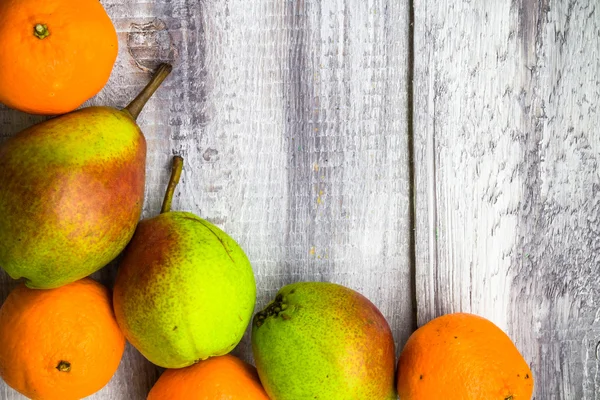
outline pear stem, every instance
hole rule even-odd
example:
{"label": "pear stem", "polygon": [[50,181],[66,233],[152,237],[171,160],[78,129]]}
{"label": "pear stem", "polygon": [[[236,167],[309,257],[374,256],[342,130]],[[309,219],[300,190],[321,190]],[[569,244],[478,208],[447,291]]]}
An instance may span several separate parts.
{"label": "pear stem", "polygon": [[146,86],[138,95],[124,110],[130,114],[135,121],[148,101],[166,78],[172,72],[172,66],[169,64],[161,64],[157,69],[149,83]]}
{"label": "pear stem", "polygon": [[171,207],[174,191],[176,187],[179,182],[183,167],[183,158],[180,156],[174,156],[173,161],[171,174],[169,182],[164,198],[161,210],[161,214],[171,211]]}

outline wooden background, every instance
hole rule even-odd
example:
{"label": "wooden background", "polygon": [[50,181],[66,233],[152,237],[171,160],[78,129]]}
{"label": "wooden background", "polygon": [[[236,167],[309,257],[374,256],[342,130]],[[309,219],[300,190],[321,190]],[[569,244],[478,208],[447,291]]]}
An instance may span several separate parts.
{"label": "wooden background", "polygon": [[[597,351],[600,335],[600,181],[599,169],[600,5],[592,0],[203,0],[101,0],[119,31],[120,55],[109,84],[91,103],[124,106],[149,79],[150,71],[161,61],[173,62],[175,71],[141,115],[140,123],[150,146],[144,218],[158,213],[173,153],[182,155],[187,163],[173,208],[195,212],[229,232],[247,252],[257,276],[259,309],[285,284],[301,280],[326,280],[344,284],[362,292],[380,308],[392,326],[399,352],[412,330],[440,314],[457,311],[475,312],[490,319],[509,333],[531,366],[536,380],[535,399],[600,399],[600,375]],[[161,372],[129,346],[119,370],[108,386],[91,399],[143,399]],[[42,119],[0,108],[0,135],[5,138]],[[114,263],[93,276],[111,286],[117,267]],[[234,352],[251,362],[248,335]],[[15,283],[0,275],[0,294],[4,299]],[[0,385],[1,399],[21,399],[11,389]]]}

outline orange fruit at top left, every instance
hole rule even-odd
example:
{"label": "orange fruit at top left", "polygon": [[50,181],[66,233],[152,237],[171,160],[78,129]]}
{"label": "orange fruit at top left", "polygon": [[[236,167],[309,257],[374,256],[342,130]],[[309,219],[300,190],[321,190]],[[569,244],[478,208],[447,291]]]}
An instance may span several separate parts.
{"label": "orange fruit at top left", "polygon": [[0,102],[12,108],[33,114],[54,115],[70,112],[98,93],[108,81],[118,53],[118,41],[116,31],[108,15],[98,0],[0,0]]}

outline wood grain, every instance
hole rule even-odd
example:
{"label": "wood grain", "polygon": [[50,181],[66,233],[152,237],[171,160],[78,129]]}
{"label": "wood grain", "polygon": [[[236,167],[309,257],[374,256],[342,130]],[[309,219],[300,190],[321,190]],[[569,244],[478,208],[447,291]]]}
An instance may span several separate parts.
{"label": "wood grain", "polygon": [[599,298],[600,264],[600,178],[598,172],[600,140],[596,132],[600,122],[597,105],[600,92],[600,12],[595,1],[522,0],[485,2],[424,0],[415,3],[415,158],[417,202],[416,253],[418,320],[419,326],[439,314],[456,311],[474,312],[486,316],[508,332],[532,367],[536,381],[535,399],[600,399],[600,382],[596,347],[600,337]]}
{"label": "wood grain", "polygon": [[[120,55],[108,86],[89,103],[124,106],[147,81],[150,71],[161,61],[174,62],[175,70],[138,120],[147,138],[149,150],[144,218],[158,213],[169,173],[170,158],[174,153],[184,156],[186,164],[173,207],[194,212],[228,231],[247,252],[257,276],[258,308],[263,307],[282,285],[300,280],[326,280],[344,284],[362,292],[376,304],[390,322],[399,349],[414,328],[410,251],[407,96],[408,7],[403,0],[342,0],[326,2],[315,0],[205,1],[185,0],[150,2],[139,0],[102,0],[119,31]],[[143,399],[161,371],[129,347],[115,378],[92,399]],[[3,138],[40,119],[0,109],[0,125]],[[114,263],[93,276],[111,286],[116,269]],[[246,360],[252,359],[247,335],[235,352]],[[1,399],[21,398],[5,386],[0,386]],[[0,289],[5,297],[12,283],[2,275]]]}

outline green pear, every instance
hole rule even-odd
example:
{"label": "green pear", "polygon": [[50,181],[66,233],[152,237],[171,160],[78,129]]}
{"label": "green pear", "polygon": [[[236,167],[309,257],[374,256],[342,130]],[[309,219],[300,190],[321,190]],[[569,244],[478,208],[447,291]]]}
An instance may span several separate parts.
{"label": "green pear", "polygon": [[394,341],[390,327],[381,313],[369,300],[357,292],[337,284],[318,282],[302,282],[284,286],[268,306],[254,317],[252,332],[252,349],[261,381],[271,400],[389,400],[397,398],[394,385],[395,358]]}
{"label": "green pear", "polygon": [[128,341],[154,364],[166,368],[181,368],[213,356],[223,355],[231,351],[240,341],[252,317],[256,295],[256,287],[253,271],[248,259],[237,243],[222,230],[191,213],[170,211],[173,192],[181,174],[183,159],[175,156],[173,171],[160,215],[140,222],[130,243],[125,250],[114,285],[113,300],[116,318]]}
{"label": "green pear", "polygon": [[14,279],[23,278],[27,286],[34,288],[55,288],[83,278],[106,265],[123,250],[131,238],[140,217],[144,197],[146,144],[143,134],[135,122],[145,103],[171,71],[171,66],[161,65],[153,79],[133,102],[123,110],[106,107],[89,107],[38,124],[18,133],[0,146],[0,266]]}

